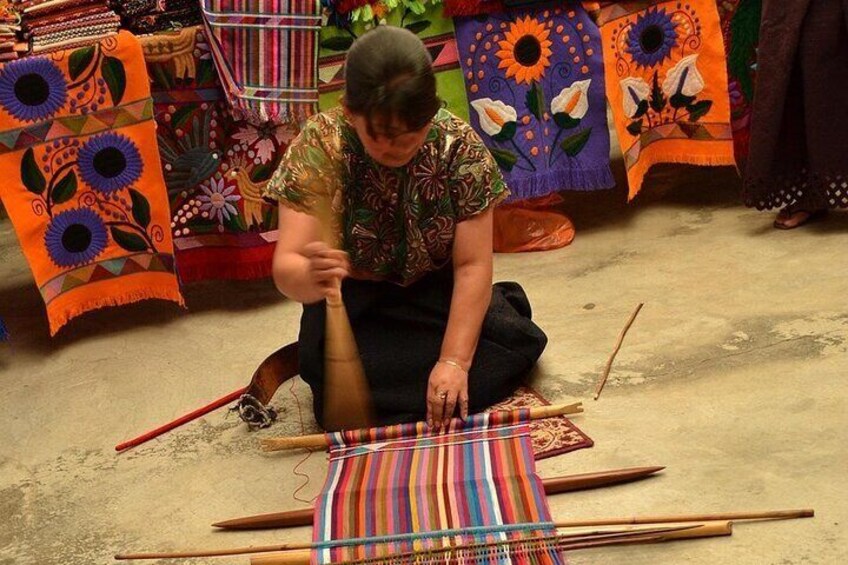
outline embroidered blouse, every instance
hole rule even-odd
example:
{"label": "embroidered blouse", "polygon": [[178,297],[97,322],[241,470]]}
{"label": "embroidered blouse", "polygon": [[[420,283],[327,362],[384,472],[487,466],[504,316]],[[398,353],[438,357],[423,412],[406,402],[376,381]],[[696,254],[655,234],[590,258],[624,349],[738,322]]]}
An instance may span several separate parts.
{"label": "embroidered blouse", "polygon": [[443,109],[435,116],[423,146],[406,166],[395,168],[380,165],[370,158],[340,107],[311,117],[288,149],[279,167],[266,186],[265,195],[295,210],[330,219],[332,237],[338,238],[339,247],[348,252],[353,269],[367,277],[408,285],[427,273],[442,267],[450,260],[457,224],[487,209],[507,197],[509,193],[496,163],[478,135],[469,125]]}

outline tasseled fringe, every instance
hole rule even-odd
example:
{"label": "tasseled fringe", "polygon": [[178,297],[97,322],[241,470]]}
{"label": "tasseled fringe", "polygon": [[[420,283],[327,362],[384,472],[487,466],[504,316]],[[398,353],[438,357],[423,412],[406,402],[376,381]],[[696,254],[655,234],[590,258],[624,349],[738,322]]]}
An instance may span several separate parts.
{"label": "tasseled fringe", "polygon": [[66,308],[61,309],[54,306],[55,302],[47,305],[47,312],[51,337],[55,336],[61,328],[74,318],[88,312],[107,307],[121,306],[149,299],[158,299],[174,302],[185,309],[184,299],[177,286],[175,281],[173,286],[154,286],[140,290],[101,296],[95,299],[79,301]]}
{"label": "tasseled fringe", "polygon": [[551,0],[445,0],[444,7],[444,14],[446,17],[461,16],[473,16],[502,13],[511,9],[517,9],[533,7],[541,7],[547,5],[559,5],[562,3]]}
{"label": "tasseled fringe", "polygon": [[538,174],[521,178],[509,177],[507,183],[511,193],[506,202],[512,202],[545,196],[558,192],[567,191],[587,191],[611,188],[615,186],[615,180],[609,165],[605,165],[592,169],[578,169],[574,168],[554,169]]}
{"label": "tasseled fringe", "polygon": [[231,97],[231,113],[236,120],[245,120],[258,127],[271,122],[278,125],[289,124],[302,124],[308,118],[318,111],[318,102],[307,102],[288,103],[260,102],[240,98],[237,94]]}
{"label": "tasseled fringe", "polygon": [[505,12],[506,8],[501,0],[445,0],[444,7],[444,15],[447,17],[472,16]]}
{"label": "tasseled fringe", "polygon": [[[660,141],[654,144],[640,155],[639,159],[627,172],[629,188],[628,201],[632,201],[641,189],[644,180],[651,167],[657,164],[682,164],[713,167],[722,166],[736,166],[732,140],[719,142],[725,147],[707,154],[698,154],[686,153],[670,154],[663,151]],[[656,151],[650,151],[656,145]]]}
{"label": "tasseled fringe", "polygon": [[0,342],[4,342],[8,340],[10,336],[7,327],[4,322],[2,318],[0,318]]}

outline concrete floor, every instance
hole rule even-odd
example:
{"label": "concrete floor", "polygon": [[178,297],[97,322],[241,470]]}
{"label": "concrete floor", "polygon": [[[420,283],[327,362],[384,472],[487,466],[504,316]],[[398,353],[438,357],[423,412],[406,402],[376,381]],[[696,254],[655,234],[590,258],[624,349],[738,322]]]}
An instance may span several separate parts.
{"label": "concrete floor", "polygon": [[[739,207],[733,171],[676,168],[657,171],[638,200],[628,207],[620,191],[568,197],[567,207],[579,231],[572,246],[552,252],[496,257],[496,278],[520,280],[533,302],[537,320],[551,338],[535,383],[552,402],[584,400],[588,411],[575,421],[596,441],[596,447],[539,462],[540,475],[548,476],[638,465],[668,465],[662,477],[630,485],[550,498],[555,518],[815,507],[814,520],[738,525],[732,538],[576,552],[570,557],[573,564],[848,564],[848,416],[845,379],[848,366],[848,213],[791,233],[771,229],[772,216]],[[270,282],[197,284],[186,288],[188,313],[168,304],[152,302],[89,314],[71,323],[56,339],[49,339],[41,302],[8,221],[0,221],[0,310],[15,336],[0,352],[0,564],[102,565],[117,551],[240,546],[309,538],[309,529],[237,534],[211,532],[210,522],[241,515],[303,507],[294,497],[304,474],[310,478],[298,497],[315,497],[327,470],[323,454],[261,454],[257,438],[314,431],[305,385],[279,391],[274,403],[287,410],[273,429],[251,434],[238,418],[224,409],[127,453],[116,455],[113,446],[246,384],[255,365],[271,351],[296,337],[299,307],[278,297]],[[590,396],[621,328],[638,302],[646,303],[618,356],[604,395],[595,403]],[[199,563],[248,563],[246,558],[195,560]]]}

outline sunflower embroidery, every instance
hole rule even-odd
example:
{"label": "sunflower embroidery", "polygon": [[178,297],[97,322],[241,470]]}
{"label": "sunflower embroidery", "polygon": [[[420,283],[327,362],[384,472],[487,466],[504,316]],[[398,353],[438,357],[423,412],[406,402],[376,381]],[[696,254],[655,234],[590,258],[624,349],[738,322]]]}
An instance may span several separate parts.
{"label": "sunflower embroidery", "polygon": [[635,23],[630,30],[627,39],[627,51],[633,58],[637,65],[647,68],[662,64],[664,60],[671,58],[672,50],[677,43],[678,35],[676,29],[677,25],[667,13],[665,9],[656,8],[639,15]]}
{"label": "sunflower embroidery", "polygon": [[73,267],[91,262],[105,250],[107,243],[107,232],[105,223],[98,214],[89,208],[76,208],[67,210],[55,215],[49,223],[44,237],[46,249],[51,259],[58,267]]}
{"label": "sunflower embroidery", "polygon": [[501,50],[495,53],[500,60],[498,69],[506,69],[505,77],[510,78],[514,77],[517,84],[525,83],[529,84],[540,79],[544,76],[546,68],[550,66],[551,48],[552,43],[549,38],[550,32],[543,23],[528,15],[524,18],[519,18],[510,24],[505,33],[505,39],[498,42]]}
{"label": "sunflower embroidery", "polygon": [[83,145],[78,154],[78,166],[81,177],[87,184],[100,193],[107,195],[130,186],[141,177],[143,169],[143,163],[139,150],[131,139],[123,135],[113,132],[108,132],[91,139]]}
{"label": "sunflower embroidery", "polygon": [[16,119],[25,122],[34,122],[48,119],[65,106],[68,98],[67,86],[63,73],[55,63],[45,58],[29,58],[6,63],[0,71],[0,106]]}

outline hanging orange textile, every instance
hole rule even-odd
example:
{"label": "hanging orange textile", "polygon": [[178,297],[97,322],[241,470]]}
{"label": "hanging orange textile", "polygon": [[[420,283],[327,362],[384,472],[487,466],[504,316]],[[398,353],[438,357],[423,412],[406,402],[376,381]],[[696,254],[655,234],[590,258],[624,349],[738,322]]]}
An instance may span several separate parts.
{"label": "hanging orange textile", "polygon": [[73,317],[96,308],[126,304],[153,297],[183,303],[175,273],[168,201],[159,160],[147,72],[138,39],[126,31],[92,45],[14,61],[0,67],[0,172],[3,176],[0,192],[46,306],[51,335],[55,333]]}
{"label": "hanging orange textile", "polygon": [[599,14],[604,56],[607,94],[627,171],[630,200],[636,196],[650,167],[658,163],[680,163],[711,166],[735,165],[730,117],[726,63],[720,24],[715,0],[690,0],[685,3],[674,1],[654,3],[638,2],[620,2],[602,7]]}

